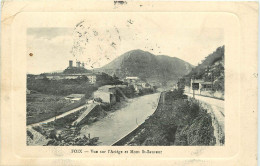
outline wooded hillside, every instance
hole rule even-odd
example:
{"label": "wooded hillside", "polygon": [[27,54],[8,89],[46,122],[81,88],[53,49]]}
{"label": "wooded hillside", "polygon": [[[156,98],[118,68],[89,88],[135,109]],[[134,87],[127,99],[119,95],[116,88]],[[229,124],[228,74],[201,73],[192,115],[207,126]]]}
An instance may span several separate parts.
{"label": "wooded hillside", "polygon": [[225,46],[220,46],[222,47],[218,47],[214,52],[210,54],[203,60],[194,68],[193,68],[189,74],[185,76],[185,82],[187,86],[190,86],[190,82],[191,78],[196,79],[201,79],[205,81],[212,82],[213,82],[213,86],[214,90],[223,91],[224,91],[224,74],[225,69],[224,65],[225,53]]}

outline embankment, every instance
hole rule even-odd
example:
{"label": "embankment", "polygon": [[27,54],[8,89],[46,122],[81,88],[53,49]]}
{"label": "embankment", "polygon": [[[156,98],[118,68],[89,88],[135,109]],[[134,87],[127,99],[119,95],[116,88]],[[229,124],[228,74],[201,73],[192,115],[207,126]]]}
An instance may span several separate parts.
{"label": "embankment", "polygon": [[182,99],[182,97],[177,95],[176,96],[177,92],[166,92],[161,95],[158,106],[154,114],[135,130],[117,142],[112,145],[116,146],[120,146],[124,145],[133,146],[170,146],[168,145],[177,146],[196,146],[215,145],[216,141],[214,135],[214,130],[212,124],[212,120],[210,114],[207,113],[207,110],[203,109],[198,101],[191,99]]}
{"label": "embankment", "polygon": [[[133,130],[128,134],[122,138],[118,140],[114,143],[113,142],[112,146],[120,146],[124,145],[132,139],[133,139],[133,137],[142,131],[144,127],[145,123],[145,122],[143,123]],[[158,109],[159,105],[163,103],[163,99],[165,92],[161,92],[160,95],[158,102],[158,104],[154,113],[156,113],[156,112]]]}
{"label": "embankment", "polygon": [[[81,126],[73,126],[72,123],[76,121],[86,110],[87,109],[85,106],[84,108],[60,118],[55,120],[56,121],[51,121],[47,123],[42,123],[38,125],[33,126],[29,126],[27,129],[27,145],[43,145],[62,146],[75,145],[79,146],[86,145],[95,145],[98,140],[98,138],[92,138],[84,136],[80,137],[80,132]],[[91,123],[95,121],[93,119],[97,120],[104,117],[106,113],[104,110],[99,107],[101,109],[94,109],[88,116],[84,117],[84,122],[87,123]],[[85,125],[82,122],[81,125]]]}
{"label": "embankment", "polygon": [[203,108],[207,109],[209,114],[211,115],[212,123],[212,125],[214,129],[214,135],[216,139],[216,145],[220,145],[221,146],[225,144],[225,127],[224,122],[225,116],[222,112],[222,108],[217,106],[211,105],[207,103],[203,102],[202,104]]}

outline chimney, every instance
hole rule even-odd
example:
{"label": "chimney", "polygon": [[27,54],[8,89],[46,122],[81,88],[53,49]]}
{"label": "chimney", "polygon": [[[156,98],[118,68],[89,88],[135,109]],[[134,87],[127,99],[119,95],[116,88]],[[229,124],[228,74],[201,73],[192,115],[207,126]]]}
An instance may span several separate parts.
{"label": "chimney", "polygon": [[69,60],[69,66],[70,68],[73,67],[73,61],[71,60]]}
{"label": "chimney", "polygon": [[82,67],[84,68],[85,67],[85,63],[83,61],[82,63]]}

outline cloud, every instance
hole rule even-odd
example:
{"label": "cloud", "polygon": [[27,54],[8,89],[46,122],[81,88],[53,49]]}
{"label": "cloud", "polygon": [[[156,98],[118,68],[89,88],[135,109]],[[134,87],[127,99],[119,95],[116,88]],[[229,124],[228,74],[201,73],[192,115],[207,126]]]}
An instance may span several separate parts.
{"label": "cloud", "polygon": [[[77,24],[70,28],[31,28],[27,30],[28,42],[28,52],[32,51],[36,54],[37,58],[31,58],[28,64],[32,63],[35,67],[30,66],[30,70],[35,70],[40,71],[64,69],[67,65],[69,59],[77,60],[88,62],[87,67],[100,67],[108,63],[125,52],[135,49],[140,49],[151,52],[156,55],[166,55],[179,58],[195,65],[211,53],[218,47],[224,44],[224,34],[223,29],[213,28],[201,28],[201,26],[192,26],[195,21],[197,25],[203,24],[205,19],[202,17],[195,19],[188,14],[186,23],[180,20],[184,19],[174,15],[172,17],[168,14],[154,15],[142,13],[142,14],[121,15],[105,14],[96,14],[92,13],[89,17],[84,20],[79,20]],[[165,19],[160,19],[163,15]],[[92,14],[96,17],[91,17]],[[105,21],[107,18],[109,22]],[[166,18],[169,19],[165,22]]]}
{"label": "cloud", "polygon": [[72,46],[72,42],[73,42],[72,36],[58,36],[53,38],[49,41],[51,45],[52,44],[62,44],[67,46],[70,47]]}
{"label": "cloud", "polygon": [[38,73],[51,71],[58,70],[62,70],[68,66],[68,60],[71,59],[71,52],[70,54],[72,44],[73,44],[72,36],[68,34],[59,33],[59,35],[52,35],[54,34],[48,35],[49,34],[33,35],[31,34],[27,36],[27,54],[32,53],[35,55],[32,57],[27,56],[27,68],[28,72],[33,73]]}
{"label": "cloud", "polygon": [[69,37],[72,33],[73,28],[72,30],[72,28],[28,28],[27,31],[27,35],[30,36],[34,36],[36,38],[43,38],[50,39],[54,38],[58,36],[62,36],[69,35]]}

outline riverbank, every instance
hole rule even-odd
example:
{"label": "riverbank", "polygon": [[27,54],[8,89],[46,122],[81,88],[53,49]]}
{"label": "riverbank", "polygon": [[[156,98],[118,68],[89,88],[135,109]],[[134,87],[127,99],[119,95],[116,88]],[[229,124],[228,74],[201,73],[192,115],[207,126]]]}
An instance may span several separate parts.
{"label": "riverbank", "polygon": [[110,111],[106,117],[101,120],[91,124],[84,126],[81,131],[81,135],[86,135],[90,134],[93,137],[99,137],[100,143],[97,145],[112,145],[116,141],[123,137],[141,124],[151,115],[152,115],[156,108],[158,101],[160,93],[155,93],[134,98],[128,99],[126,103],[115,111]]}
{"label": "riverbank", "polygon": [[203,109],[198,101],[191,99],[182,99],[181,95],[174,92],[163,92],[163,97],[161,97],[157,108],[153,115],[148,119],[139,127],[134,132],[129,134],[126,138],[114,144],[117,146],[121,145],[134,146],[196,146],[215,145],[214,129],[213,129],[211,116],[207,112],[207,110]]}
{"label": "riverbank", "polygon": [[84,122],[79,125],[73,126],[72,124],[86,111],[90,104],[78,109],[76,111],[56,119],[56,121],[53,117],[51,121],[44,121],[27,127],[27,145],[40,145],[59,146],[78,145],[76,146],[92,145],[96,145],[98,142],[98,137],[93,137],[89,134],[80,134],[81,128],[87,125],[92,125],[104,118],[104,117],[109,116],[118,110],[123,109],[128,103],[128,101],[121,100],[122,101],[117,103],[113,105],[106,103],[100,103],[84,118]]}
{"label": "riverbank", "polygon": [[31,145],[31,146],[35,145],[52,146],[64,146],[75,145],[79,146],[88,145],[94,145],[98,142],[98,138],[92,138],[85,136],[80,137],[79,132],[81,127],[72,126],[71,124],[86,110],[86,107],[85,107],[75,112],[63,117],[47,123],[42,123],[38,125],[32,126],[28,126],[27,129],[27,145]]}

